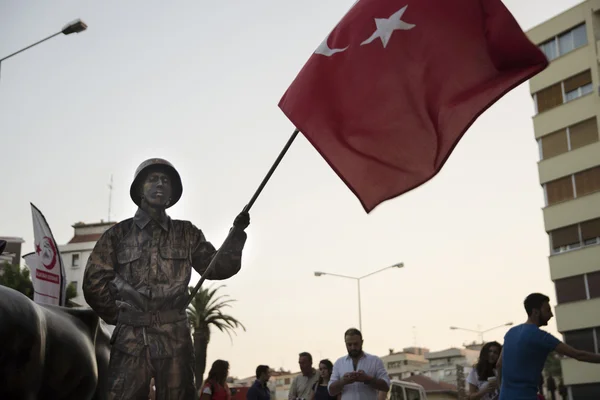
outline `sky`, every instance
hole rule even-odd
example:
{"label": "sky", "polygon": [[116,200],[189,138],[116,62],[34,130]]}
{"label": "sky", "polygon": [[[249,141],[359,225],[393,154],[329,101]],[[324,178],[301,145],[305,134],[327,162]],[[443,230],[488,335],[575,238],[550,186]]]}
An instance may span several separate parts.
{"label": "sky", "polygon": [[[181,201],[170,210],[170,217],[192,221],[218,247],[294,129],[276,104],[310,55],[354,2],[350,0],[265,0],[183,1],[167,3],[155,0],[95,1],[0,0],[0,58],[60,30],[67,22],[81,17],[90,28],[79,35],[59,36],[3,62],[0,80],[0,137],[4,149],[0,162],[4,182],[0,235],[23,237],[24,253],[34,250],[30,201],[43,211],[59,244],[71,239],[75,221],[90,223],[108,219],[110,176],[114,176],[111,221],[132,217],[136,209],[128,194],[134,171],[145,158],[166,157],[182,175],[184,191]],[[525,295],[538,290],[556,300],[547,262],[549,248],[542,217],[543,197],[537,174],[538,151],[531,118],[534,111],[527,84],[522,84],[498,102],[479,118],[460,142],[439,175],[422,187],[381,205],[367,215],[356,198],[303,137],[299,136],[253,207],[242,269],[219,290],[237,300],[230,312],[246,325],[231,341],[225,333],[213,332],[208,352],[208,363],[218,358],[230,361],[232,376],[248,377],[259,364],[298,371],[297,353],[309,350],[315,359],[340,357],[344,354],[343,331],[359,324],[356,281],[328,276],[314,277],[314,270],[359,277],[401,261],[406,267],[388,270],[361,281],[364,350],[378,355],[416,345],[438,350],[479,339],[476,333],[448,330],[451,325],[478,330],[526,320],[522,304]],[[524,31],[579,3],[573,0],[504,0]],[[506,327],[485,334],[485,340],[502,340]],[[547,329],[557,335],[554,319]]]}

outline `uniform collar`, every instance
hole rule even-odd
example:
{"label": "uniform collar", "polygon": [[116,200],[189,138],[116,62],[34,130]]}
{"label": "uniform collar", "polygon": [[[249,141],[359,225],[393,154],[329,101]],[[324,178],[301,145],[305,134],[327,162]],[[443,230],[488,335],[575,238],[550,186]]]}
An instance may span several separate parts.
{"label": "uniform collar", "polygon": [[[144,229],[152,219],[148,213],[139,207],[133,219],[136,224],[140,229]],[[165,214],[164,218],[157,222],[162,229],[169,232],[170,221],[171,222],[170,218]]]}

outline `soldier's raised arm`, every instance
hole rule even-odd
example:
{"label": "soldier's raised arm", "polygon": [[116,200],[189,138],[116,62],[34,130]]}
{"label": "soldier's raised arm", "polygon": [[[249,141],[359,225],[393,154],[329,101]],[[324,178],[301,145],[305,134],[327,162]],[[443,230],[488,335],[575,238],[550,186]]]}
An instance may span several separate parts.
{"label": "soldier's raised arm", "polygon": [[112,231],[110,230],[103,234],[96,244],[89,258],[85,269],[82,287],[85,300],[89,305],[106,323],[114,325],[117,321],[118,309],[116,305],[115,300],[109,289],[109,283],[115,278],[116,274],[114,268],[116,264],[116,258],[113,244]]}
{"label": "soldier's raised arm", "polygon": [[[239,272],[241,265],[242,252],[248,235],[244,231],[249,224],[249,215],[246,213],[242,213],[235,218],[232,237],[228,244],[222,250],[216,266],[207,278],[210,280],[223,280],[231,277]],[[192,245],[192,264],[195,270],[202,275],[208,267],[212,259],[216,253],[216,249],[211,243],[207,241],[201,230],[190,224],[190,234]]]}

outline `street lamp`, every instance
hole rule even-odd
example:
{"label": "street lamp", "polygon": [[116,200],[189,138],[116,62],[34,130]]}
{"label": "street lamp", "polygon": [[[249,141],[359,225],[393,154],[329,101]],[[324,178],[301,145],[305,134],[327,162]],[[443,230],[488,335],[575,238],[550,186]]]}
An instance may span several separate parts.
{"label": "street lamp", "polygon": [[483,335],[488,332],[502,327],[511,326],[513,325],[513,322],[507,322],[507,323],[484,330],[476,330],[451,326],[450,329],[453,330],[459,330],[477,333],[479,335],[481,343],[484,343],[483,339]]}
{"label": "street lamp", "polygon": [[79,33],[84,31],[87,29],[87,25],[80,19],[77,19],[65,25],[60,31],[37,42],[24,48],[1,59],[0,60],[0,68],[3,61],[16,55],[28,49],[48,40],[52,38],[61,34],[68,35],[74,33]]}
{"label": "street lamp", "polygon": [[315,277],[320,277],[325,275],[355,280],[357,281],[358,299],[359,324],[359,330],[363,331],[362,330],[361,300],[360,287],[360,281],[363,279],[388,269],[395,268],[403,268],[405,263],[401,262],[381,269],[360,277],[355,277],[337,274],[330,273],[319,271],[315,271],[314,274]]}

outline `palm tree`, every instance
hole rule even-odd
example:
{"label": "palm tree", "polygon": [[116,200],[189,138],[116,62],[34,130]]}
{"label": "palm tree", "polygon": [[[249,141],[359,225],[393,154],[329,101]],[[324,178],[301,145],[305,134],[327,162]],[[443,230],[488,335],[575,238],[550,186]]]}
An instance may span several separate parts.
{"label": "palm tree", "polygon": [[[217,295],[217,291],[225,286],[223,285],[217,287],[201,288],[197,293],[190,304],[187,311],[190,324],[193,331],[193,335],[195,359],[195,375],[197,388],[200,389],[203,382],[203,377],[206,367],[207,349],[210,339],[211,331],[210,327],[212,326],[225,333],[232,339],[231,333],[235,333],[235,328],[241,328],[245,331],[245,326],[235,318],[229,315],[223,313],[224,309],[231,306],[235,299],[228,299],[229,295]],[[194,288],[190,287],[189,292]]]}

